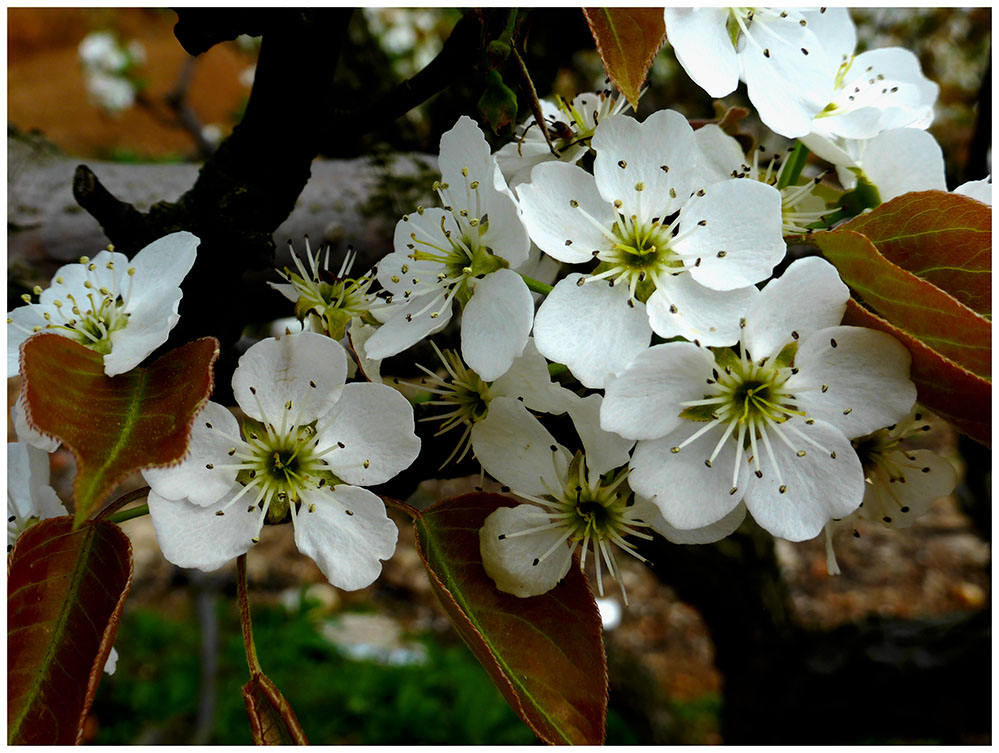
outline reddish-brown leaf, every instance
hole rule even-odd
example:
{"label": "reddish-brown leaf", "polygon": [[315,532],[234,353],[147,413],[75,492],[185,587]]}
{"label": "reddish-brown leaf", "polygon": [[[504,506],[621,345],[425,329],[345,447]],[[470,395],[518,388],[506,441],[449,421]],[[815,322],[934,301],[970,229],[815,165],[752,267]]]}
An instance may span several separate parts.
{"label": "reddish-brown leaf", "polygon": [[991,322],[931,283],[901,268],[884,257],[867,237],[851,229],[838,229],[834,231],[815,234],[812,239],[837,268],[844,282],[857,292],[866,304],[887,321],[968,371],[987,379],[991,378]]}
{"label": "reddish-brown leaf", "polygon": [[307,745],[308,741],[291,707],[271,680],[258,671],[242,689],[250,722],[251,735],[255,745]]}
{"label": "reddish-brown leaf", "polygon": [[88,521],[74,530],[72,516],[44,520],[28,528],[19,538],[9,559],[8,592],[8,743],[13,744],[74,744],[80,741],[85,720],[115,638],[121,613],[132,581],[131,542],[118,526],[106,521]]}
{"label": "reddish-brown leaf", "polygon": [[138,368],[111,378],[104,374],[103,356],[67,338],[53,333],[40,333],[24,342],[21,355],[22,393],[26,398],[29,423],[41,432],[58,438],[73,452],[77,465],[74,493],[77,523],[85,519],[126,474],[144,467],[167,464],[180,459],[186,451],[193,418],[207,400],[213,385],[212,366],[218,354],[218,342],[213,338],[203,338],[169,352],[147,368]]}
{"label": "reddish-brown leaf", "polygon": [[992,210],[990,206],[965,196],[938,191],[924,191],[904,194],[852,220],[843,227],[860,233],[869,238],[883,256],[903,269],[936,286],[979,314],[991,317],[991,232]]}
{"label": "reddish-brown leaf", "polygon": [[427,568],[431,584],[457,630],[513,708],[539,737],[550,744],[601,744],[604,738],[608,687],[600,616],[584,575],[575,566],[556,588],[541,596],[522,598],[499,592],[482,567],[478,533],[486,517],[498,507],[516,504],[509,498],[494,494],[476,493],[438,502],[415,520],[418,551]]}
{"label": "reddish-brown leaf", "polygon": [[919,402],[950,422],[961,431],[982,444],[989,445],[991,429],[991,383],[971,373],[938,353],[910,335],[865,309],[854,301],[850,300],[843,320],[844,324],[867,327],[884,331],[896,337],[908,348],[912,356],[911,378],[917,387]]}
{"label": "reddish-brown leaf", "polygon": [[595,41],[596,46],[608,76],[636,110],[640,93],[655,56],[665,41],[666,33],[662,7],[656,8],[583,8],[583,12]]}

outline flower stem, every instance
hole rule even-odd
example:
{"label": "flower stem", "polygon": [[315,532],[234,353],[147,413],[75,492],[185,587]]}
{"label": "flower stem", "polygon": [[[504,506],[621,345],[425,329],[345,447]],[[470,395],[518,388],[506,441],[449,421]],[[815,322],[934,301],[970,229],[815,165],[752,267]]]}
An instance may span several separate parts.
{"label": "flower stem", "polygon": [[115,513],[107,518],[111,523],[119,523],[136,518],[149,514],[149,508],[147,503],[136,507]]}
{"label": "flower stem", "polygon": [[253,639],[251,618],[247,594],[246,561],[246,554],[237,556],[237,590],[240,614],[240,619],[247,662],[251,677],[262,673]]}
{"label": "flower stem", "polygon": [[521,274],[520,275],[525,282],[529,290],[544,295],[548,295],[553,290],[552,286],[546,284]]}

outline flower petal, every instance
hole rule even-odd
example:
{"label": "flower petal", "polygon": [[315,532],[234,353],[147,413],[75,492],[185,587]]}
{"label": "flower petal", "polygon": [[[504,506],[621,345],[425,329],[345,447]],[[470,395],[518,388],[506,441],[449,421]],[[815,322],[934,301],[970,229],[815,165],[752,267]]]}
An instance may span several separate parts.
{"label": "flower petal", "polygon": [[660,110],[641,123],[629,117],[611,118],[598,124],[591,144],[597,153],[593,169],[597,188],[607,204],[622,201],[622,212],[629,216],[635,214],[640,224],[648,223],[655,217],[665,217],[675,212],[693,191],[699,153],[695,145],[694,132],[684,116],[674,110]]}
{"label": "flower petal", "polygon": [[561,414],[565,412],[567,397],[576,395],[560,385],[554,383],[548,370],[548,362],[538,351],[533,338],[528,338],[523,353],[515,359],[509,370],[491,384],[489,390],[492,395],[519,398],[530,409],[545,413]]}
{"label": "flower petal", "polygon": [[608,384],[601,410],[601,427],[633,439],[653,439],[667,435],[686,421],[680,418],[683,408],[680,402],[704,398],[706,379],[711,377],[714,361],[711,352],[689,343],[676,342],[654,346],[637,355],[625,371]]}
{"label": "flower petal", "polygon": [[549,360],[566,365],[585,387],[602,388],[608,375],[622,371],[634,357],[648,347],[652,333],[643,305],[628,306],[629,292],[625,286],[612,287],[602,282],[576,285],[583,275],[571,274],[556,285],[536,314],[534,332],[537,349]]}
{"label": "flower petal", "polygon": [[415,435],[413,409],[408,400],[400,393],[387,385],[370,383],[352,383],[343,387],[339,399],[326,416],[320,419],[317,425],[317,446],[334,448],[324,456],[332,472],[349,484],[370,485],[386,482],[413,463],[420,451],[420,439]]}
{"label": "flower petal", "polygon": [[726,27],[728,8],[677,8],[667,7],[663,13],[668,38],[681,65],[693,81],[713,98],[721,98],[736,90],[739,80],[739,61]]}
{"label": "flower petal", "polygon": [[398,536],[398,528],[388,517],[382,500],[372,492],[355,486],[339,485],[332,490],[314,490],[299,510],[295,530],[295,541],[300,551],[314,560],[331,584],[344,590],[351,591],[366,587],[376,580],[382,569],[381,560],[388,560],[394,553]]}
{"label": "flower petal", "polygon": [[629,460],[629,453],[635,441],[601,428],[600,423],[601,408],[604,398],[598,394],[593,394],[586,397],[580,397],[567,390],[567,409],[583,445],[587,466],[591,472],[602,474],[610,470],[627,464]]}
{"label": "flower petal", "polygon": [[701,528],[689,529],[678,529],[668,524],[657,506],[641,497],[635,496],[635,513],[665,538],[675,544],[704,544],[716,542],[726,537],[735,531],[741,524],[745,518],[747,510],[744,504],[740,502],[727,515],[717,522]]}
{"label": "flower petal", "polygon": [[913,128],[900,128],[884,132],[864,144],[864,154],[861,166],[865,176],[876,186],[882,201],[886,202],[908,192],[928,190],[946,191],[945,170],[943,152],[933,136],[928,132]]}
{"label": "flower petal", "polygon": [[492,381],[503,375],[524,349],[533,324],[534,304],[530,291],[520,275],[508,269],[500,269],[475,282],[474,293],[463,311],[461,331],[461,349],[464,360],[483,380]]}
{"label": "flower petal", "polygon": [[718,290],[729,290],[754,284],[769,277],[774,267],[784,256],[786,249],[782,234],[781,194],[773,187],[755,180],[731,179],[708,186],[703,196],[694,196],[683,207],[680,218],[681,237],[691,229],[695,231],[673,244],[674,250],[683,256],[692,277],[700,284]]}
{"label": "flower petal", "polygon": [[712,453],[724,430],[720,425],[676,452],[671,451],[704,427],[704,423],[684,421],[683,425],[669,435],[658,439],[638,442],[632,457],[629,482],[635,492],[650,500],[659,508],[667,524],[678,529],[698,529],[718,523],[732,512],[741,499],[747,474],[745,466],[739,468],[736,485],[732,483],[736,455],[734,441],[727,439],[710,467],[704,462]]}
{"label": "flower petal", "polygon": [[849,295],[849,289],[840,279],[835,267],[817,256],[794,261],[779,279],[769,281],[746,316],[747,323],[743,335],[743,342],[754,359],[772,355],[794,339],[794,333],[803,338],[822,328],[837,325],[841,321]]}
{"label": "flower petal", "polygon": [[855,438],[899,421],[906,416],[916,399],[916,389],[909,377],[911,355],[902,344],[888,334],[860,327],[838,326],[819,330],[801,341],[794,362],[799,371],[786,382],[786,389],[796,395],[798,406],[812,418],[820,419],[834,426],[849,438]]}
{"label": "flower petal", "polygon": [[501,483],[522,494],[538,495],[547,493],[547,489],[561,489],[562,469],[568,468],[570,455],[528,410],[518,400],[507,397],[497,397],[492,400],[486,417],[472,426],[471,443],[476,457],[487,472]]}
{"label": "flower petal", "polygon": [[[594,251],[608,248],[613,241],[608,234],[616,216],[610,204],[602,198],[591,175],[578,166],[557,162],[540,164],[531,172],[531,182],[520,186],[517,191],[524,222],[534,243],[553,258],[570,264],[588,262]],[[584,212],[596,220],[596,224],[585,219]]]}
{"label": "flower petal", "polygon": [[305,331],[283,336],[279,339],[268,338],[253,345],[240,359],[232,380],[234,396],[245,413],[255,419],[278,427],[283,424],[302,425],[310,423],[325,414],[336,401],[345,382],[347,369],[347,357],[343,348],[338,342],[317,333]]}
{"label": "flower petal", "polygon": [[732,345],[739,341],[741,330],[740,323],[760,293],[754,286],[731,290],[719,291],[700,285],[690,274],[668,278],[668,286],[659,287],[646,303],[649,322],[654,332],[665,339],[680,336],[705,346],[719,346]]}
{"label": "flower petal", "polygon": [[[776,470],[768,463],[764,463],[761,479],[748,473],[745,500],[748,509],[758,524],[775,536],[794,541],[802,541],[816,537],[829,520],[846,517],[858,507],[864,496],[864,475],[860,462],[849,441],[834,427],[821,421],[808,425],[798,418],[792,418],[778,428],[791,442],[791,447],[778,439],[771,442]],[[801,434],[821,445],[821,450],[802,439]]]}
{"label": "flower petal", "polygon": [[236,490],[209,506],[199,506],[183,500],[166,500],[151,490],[147,500],[157,540],[165,558],[179,567],[194,568],[208,572],[216,569],[249,550],[260,529],[261,517],[259,509],[248,510],[248,505],[238,502],[225,511],[224,515],[216,515],[233,496]]}
{"label": "flower petal", "polygon": [[383,324],[378,329],[366,342],[367,357],[371,359],[383,359],[401,352],[434,333],[444,328],[452,317],[453,300],[445,303],[446,290],[438,289],[418,297],[414,298],[404,305],[399,307],[394,315]]}
{"label": "flower petal", "polygon": [[[566,543],[556,545],[565,532],[562,528],[554,527],[547,530],[516,536],[510,535],[544,524],[545,518],[537,506],[524,504],[513,508],[501,507],[489,515],[479,533],[483,567],[500,591],[522,597],[539,596],[555,587],[568,572],[572,562],[572,548]],[[554,550],[543,560],[539,559],[554,546]]]}
{"label": "flower petal", "polygon": [[956,473],[949,461],[929,450],[908,450],[891,453],[890,459],[898,468],[901,473],[902,480],[891,480],[883,468],[879,466],[870,478],[872,482],[867,485],[863,502],[858,514],[865,519],[881,522],[891,528],[899,529],[909,527],[921,515],[929,509],[934,501],[953,492],[957,479]]}
{"label": "flower petal", "polygon": [[242,440],[237,444],[232,440],[240,438],[238,422],[230,410],[209,400],[195,418],[193,425],[186,455],[179,463],[165,467],[143,469],[141,473],[146,482],[158,496],[168,500],[187,500],[192,504],[200,506],[212,505],[233,489],[238,471],[234,468],[222,467],[233,465],[239,461],[228,454],[231,449],[243,447]]}

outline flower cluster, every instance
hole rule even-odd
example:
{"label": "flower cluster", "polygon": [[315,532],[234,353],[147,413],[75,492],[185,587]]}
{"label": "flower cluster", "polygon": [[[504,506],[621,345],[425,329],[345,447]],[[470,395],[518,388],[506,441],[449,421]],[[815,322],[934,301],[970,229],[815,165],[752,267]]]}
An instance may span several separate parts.
{"label": "flower cluster", "polygon": [[117,114],[131,107],[135,102],[140,83],[134,72],[135,67],[145,62],[145,49],[136,39],[123,46],[113,33],[106,31],[92,32],[79,43],[78,56],[84,73],[88,95],[94,103],[109,114]]}

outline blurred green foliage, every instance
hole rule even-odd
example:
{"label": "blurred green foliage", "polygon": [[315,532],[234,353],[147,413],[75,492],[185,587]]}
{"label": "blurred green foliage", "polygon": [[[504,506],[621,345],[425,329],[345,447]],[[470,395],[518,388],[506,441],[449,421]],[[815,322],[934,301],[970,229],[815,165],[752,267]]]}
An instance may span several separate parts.
{"label": "blurred green foliage", "polygon": [[[254,606],[254,634],[262,666],[291,704],[312,744],[476,744],[505,745],[537,743],[535,736],[512,711],[468,649],[459,642],[447,645],[429,635],[418,638],[427,651],[424,663],[393,665],[348,658],[321,635],[308,605],[293,612],[277,606]],[[193,619],[170,618],[144,606],[126,612],[115,643],[120,657],[115,675],[103,677],[92,711],[98,723],[94,744],[186,744],[193,739],[200,689],[199,624]],[[236,610],[223,600],[218,611],[220,640],[217,685],[217,704],[210,744],[251,744],[251,740],[241,688],[248,676]],[[629,726],[612,711],[608,720],[608,742],[627,745],[638,742]]]}

